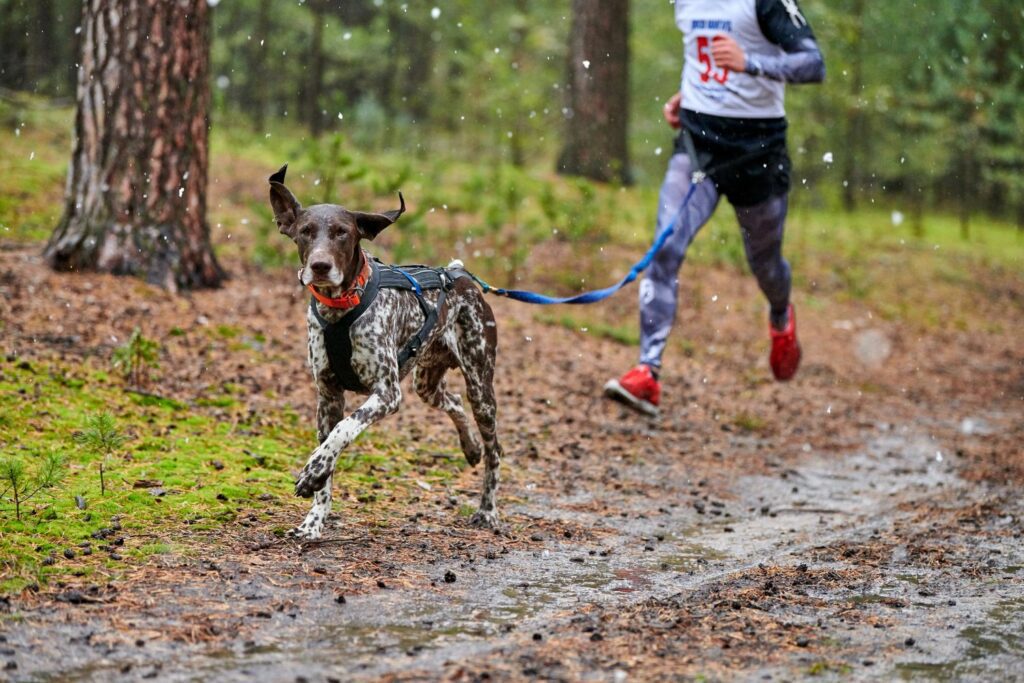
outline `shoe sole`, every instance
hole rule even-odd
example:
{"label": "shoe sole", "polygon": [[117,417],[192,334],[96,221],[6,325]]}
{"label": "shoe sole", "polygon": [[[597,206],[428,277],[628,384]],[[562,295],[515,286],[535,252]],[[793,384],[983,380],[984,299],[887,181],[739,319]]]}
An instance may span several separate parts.
{"label": "shoe sole", "polygon": [[604,387],[604,395],[609,398],[618,402],[635,411],[650,417],[656,417],[660,416],[660,411],[658,407],[648,401],[637,398],[620,385],[618,381],[614,379],[607,382]]}

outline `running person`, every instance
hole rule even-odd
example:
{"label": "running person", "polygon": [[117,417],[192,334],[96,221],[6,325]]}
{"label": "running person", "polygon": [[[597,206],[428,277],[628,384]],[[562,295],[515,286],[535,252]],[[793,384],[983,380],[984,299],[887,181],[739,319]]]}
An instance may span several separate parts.
{"label": "running person", "polygon": [[722,194],[732,203],[740,225],[748,263],[770,305],[769,325],[772,347],[769,361],[776,380],[784,381],[794,377],[801,355],[790,297],[791,269],[781,252],[792,163],[786,150],[785,83],[822,82],[826,68],[813,33],[795,0],[675,0],[675,20],[684,37],[682,89],[665,104],[663,115],[672,128],[681,128],[661,189],[657,222],[658,235],[679,215],[695,169],[706,172],[710,181],[700,183],[676,223],[674,233],[656,255],[649,272],[640,285],[640,364],[605,385],[605,394],[643,413],[657,415],[660,398],[659,370],[665,346],[675,318],[678,293],[678,274],[690,242],[713,214]]}

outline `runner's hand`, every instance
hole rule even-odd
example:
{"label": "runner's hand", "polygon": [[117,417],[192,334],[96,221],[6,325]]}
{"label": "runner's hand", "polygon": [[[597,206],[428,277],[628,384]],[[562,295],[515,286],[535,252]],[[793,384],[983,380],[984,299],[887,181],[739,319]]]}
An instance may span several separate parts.
{"label": "runner's hand", "polygon": [[745,52],[734,39],[724,34],[713,36],[711,50],[712,57],[716,65],[722,68],[738,72],[745,72],[746,64],[746,59]]}
{"label": "runner's hand", "polygon": [[679,129],[681,126],[680,111],[682,96],[682,92],[677,92],[663,105],[663,116],[668,124],[674,129]]}

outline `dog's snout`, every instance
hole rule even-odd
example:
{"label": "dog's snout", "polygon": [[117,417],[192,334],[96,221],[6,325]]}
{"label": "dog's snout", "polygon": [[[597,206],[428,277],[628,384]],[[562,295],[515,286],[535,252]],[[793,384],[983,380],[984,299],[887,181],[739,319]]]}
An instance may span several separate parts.
{"label": "dog's snout", "polygon": [[332,265],[329,261],[323,260],[316,260],[310,262],[309,266],[311,271],[316,275],[321,276],[326,276],[331,272]]}

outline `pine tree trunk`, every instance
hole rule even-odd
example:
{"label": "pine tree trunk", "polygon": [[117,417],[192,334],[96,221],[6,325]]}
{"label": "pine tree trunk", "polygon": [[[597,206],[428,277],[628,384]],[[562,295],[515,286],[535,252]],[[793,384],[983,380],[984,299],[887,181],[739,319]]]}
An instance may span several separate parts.
{"label": "pine tree trunk", "polygon": [[85,0],[82,25],[83,35],[77,94],[76,136],[67,182],[65,212],[44,253],[53,268],[65,271],[90,270],[139,275],[172,291],[220,285],[224,275],[212,252],[206,215],[209,112],[209,21],[207,0]]}
{"label": "pine tree trunk", "polygon": [[570,36],[567,93],[567,105],[565,143],[558,162],[558,172],[571,175],[580,175],[602,181],[618,180],[629,182],[627,139],[628,99],[628,32],[629,0],[572,0],[573,19]]}
{"label": "pine tree trunk", "polygon": [[857,194],[864,191],[860,160],[870,158],[867,146],[869,142],[866,127],[866,115],[861,104],[864,86],[864,0],[856,0],[852,8],[851,19],[853,34],[851,47],[852,59],[851,69],[852,75],[849,86],[847,113],[848,131],[843,166],[844,185],[842,195],[843,207],[846,212],[854,212],[857,207]]}
{"label": "pine tree trunk", "polygon": [[307,123],[314,138],[318,138],[323,129],[324,117],[321,102],[324,66],[323,29],[325,18],[323,5],[318,2],[310,2],[310,8],[313,15],[312,38],[310,44],[310,54],[309,83],[306,94],[308,99]]}
{"label": "pine tree trunk", "polygon": [[49,44],[49,38],[56,36],[54,10],[52,0],[37,0],[32,6],[32,20],[29,26],[28,45],[28,56],[26,62],[26,83],[27,89],[34,93],[47,92],[47,79],[54,74],[57,67],[54,52],[54,46]]}
{"label": "pine tree trunk", "polygon": [[247,63],[250,75],[246,78],[245,99],[251,115],[254,128],[257,132],[264,132],[265,117],[268,104],[265,85],[260,79],[260,75],[264,74],[266,55],[269,48],[267,42],[271,30],[270,13],[271,0],[260,0],[256,17],[256,25],[253,37],[248,50],[249,57]]}

